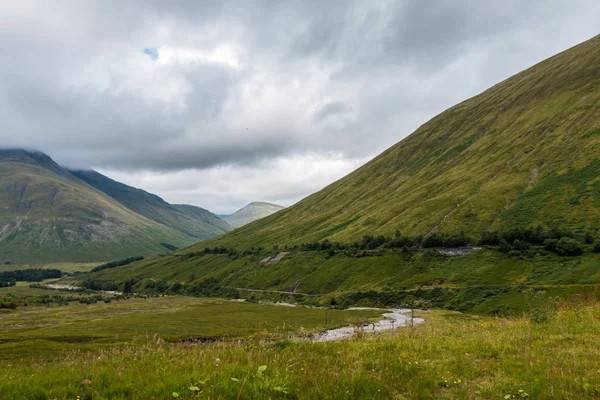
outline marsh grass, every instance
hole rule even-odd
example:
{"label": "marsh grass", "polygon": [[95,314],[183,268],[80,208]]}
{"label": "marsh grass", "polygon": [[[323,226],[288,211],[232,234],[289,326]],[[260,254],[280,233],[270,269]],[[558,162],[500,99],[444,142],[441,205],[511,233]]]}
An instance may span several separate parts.
{"label": "marsh grass", "polygon": [[[100,399],[132,399],[173,398],[173,392],[181,399],[207,398],[214,399],[344,399],[468,399],[472,398],[493,399],[530,397],[536,399],[594,399],[600,397],[600,353],[597,346],[600,338],[600,306],[590,298],[575,297],[557,305],[555,313],[544,322],[532,322],[530,315],[514,318],[477,317],[449,311],[426,311],[418,314],[428,320],[426,324],[377,335],[363,334],[351,340],[329,343],[316,343],[306,340],[265,340],[264,336],[253,340],[217,342],[194,346],[170,343],[156,337],[141,345],[120,345],[89,353],[69,352],[51,362],[37,362],[33,359],[0,361],[0,398],[21,399]],[[80,384],[87,379],[90,385]]]}
{"label": "marsh grass", "polygon": [[206,299],[178,296],[146,298],[135,298],[107,303],[86,304],[72,303],[68,306],[36,307],[19,308],[0,315],[0,360],[53,358],[73,350],[87,352],[124,345],[140,345],[152,340],[154,336],[173,342],[183,340],[208,341],[229,340],[237,338],[259,342],[265,339],[282,338],[302,333],[307,336],[315,330],[344,326],[356,319],[367,321],[381,318],[380,311],[368,310],[356,311],[328,310],[328,320],[325,326],[325,310],[301,307],[285,307],[262,304],[234,302],[220,299]]}

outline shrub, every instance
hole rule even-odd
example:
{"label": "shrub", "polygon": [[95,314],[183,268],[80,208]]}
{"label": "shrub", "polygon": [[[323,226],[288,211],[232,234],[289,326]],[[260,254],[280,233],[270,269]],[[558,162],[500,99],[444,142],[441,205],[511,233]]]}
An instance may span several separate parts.
{"label": "shrub", "polygon": [[6,303],[0,303],[0,308],[12,309],[16,309],[18,306],[17,302],[15,301],[10,301]]}
{"label": "shrub", "polygon": [[481,245],[499,245],[500,243],[500,235],[498,232],[494,232],[484,231],[482,234],[480,239],[478,243]]}
{"label": "shrub", "polygon": [[544,291],[539,291],[531,290],[525,293],[526,303],[527,310],[531,321],[535,323],[543,323],[547,322],[557,313],[558,307],[558,302],[560,299],[552,297],[548,297]]}
{"label": "shrub", "polygon": [[585,243],[588,244],[592,244],[594,242],[594,238],[593,235],[588,232],[586,232],[584,239]]}
{"label": "shrub", "polygon": [[573,239],[566,237],[562,237],[556,245],[556,250],[558,254],[568,256],[574,256],[583,254],[583,249],[580,243]]}
{"label": "shrub", "polygon": [[499,243],[499,251],[506,253],[510,252],[512,250],[512,246],[504,239],[501,239]]}
{"label": "shrub", "polygon": [[525,251],[527,251],[530,247],[529,243],[522,241],[518,239],[515,239],[512,246],[514,250]]}
{"label": "shrub", "polygon": [[558,241],[558,239],[546,239],[544,242],[544,248],[549,251],[556,252],[557,252],[556,248]]}

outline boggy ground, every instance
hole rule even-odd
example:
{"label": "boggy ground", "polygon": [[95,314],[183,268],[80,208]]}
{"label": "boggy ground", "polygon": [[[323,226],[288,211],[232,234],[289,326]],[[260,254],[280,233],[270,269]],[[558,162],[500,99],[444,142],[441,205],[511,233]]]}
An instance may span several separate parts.
{"label": "boggy ground", "polygon": [[[479,317],[446,311],[426,311],[419,314],[427,320],[425,324],[338,342],[322,343],[284,339],[265,340],[265,336],[257,334],[240,341],[234,340],[196,345],[171,343],[152,337],[143,344],[118,344],[87,353],[66,351],[51,361],[29,357],[0,361],[0,399],[116,399],[164,399],[168,398],[243,399],[390,399],[497,399],[520,398],[549,399],[596,399],[600,394],[600,305],[594,302],[578,299],[568,304],[560,303],[553,307],[540,307],[529,316],[506,318]],[[272,307],[286,312],[294,308]]]}
{"label": "boggy ground", "polygon": [[74,350],[83,351],[111,348],[116,345],[142,345],[156,337],[172,342],[190,338],[199,339],[222,340],[236,338],[246,339],[256,335],[286,337],[307,331],[321,330],[343,326],[356,322],[380,319],[382,311],[370,310],[347,311],[341,310],[329,310],[301,307],[294,308],[252,303],[241,303],[228,300],[198,298],[178,296],[135,298],[107,303],[99,302],[91,305],[75,303],[66,306],[38,307],[26,307],[15,310],[0,310],[0,360],[22,359],[28,361],[41,358],[54,358]]}

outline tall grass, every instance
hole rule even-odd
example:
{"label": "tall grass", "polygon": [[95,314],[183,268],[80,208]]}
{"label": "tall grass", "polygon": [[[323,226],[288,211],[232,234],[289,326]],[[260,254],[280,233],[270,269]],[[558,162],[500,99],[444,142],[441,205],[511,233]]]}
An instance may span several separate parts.
{"label": "tall grass", "polygon": [[74,352],[52,362],[13,361],[0,363],[0,398],[13,399],[100,399],[145,399],[160,398],[261,399],[294,398],[303,399],[471,399],[533,398],[538,399],[592,399],[600,397],[600,305],[579,298],[574,302],[558,304],[545,322],[534,322],[527,316],[511,319],[479,317],[444,311],[422,312],[428,323],[412,328],[402,328],[386,334],[368,335],[342,342],[318,343],[302,340],[265,341],[260,339],[195,345],[171,344],[156,338],[150,343],[140,346],[123,346],[87,354]]}

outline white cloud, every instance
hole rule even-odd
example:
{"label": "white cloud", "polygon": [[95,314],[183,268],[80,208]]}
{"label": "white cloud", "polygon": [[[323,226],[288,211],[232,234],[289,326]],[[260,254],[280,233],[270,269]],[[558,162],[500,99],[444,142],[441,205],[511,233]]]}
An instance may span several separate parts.
{"label": "white cloud", "polygon": [[[0,64],[0,147],[38,148],[68,166],[101,169],[174,202],[186,202],[226,212],[259,199],[289,204],[332,181],[397,142],[440,111],[553,54],[597,34],[600,6],[595,0],[528,2],[513,0],[495,4],[473,0],[389,1],[299,1],[274,2],[133,0],[125,4],[112,0],[61,0],[46,2],[24,0],[0,3],[0,51],[6,61]],[[160,56],[155,60],[142,52],[146,48],[157,48]]]}
{"label": "white cloud", "polygon": [[290,206],[310,193],[317,191],[355,169],[367,160],[346,160],[338,154],[305,154],[300,156],[282,157],[259,163],[255,165],[239,166],[228,165],[199,170],[190,169],[173,172],[134,172],[114,170],[100,170],[100,172],[119,181],[135,187],[141,187],[152,193],[160,193],[165,200],[172,203],[199,204],[217,213],[231,213],[244,206],[251,201],[267,201],[286,206]]}

